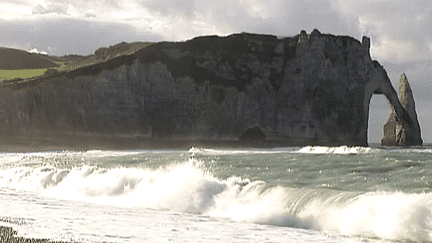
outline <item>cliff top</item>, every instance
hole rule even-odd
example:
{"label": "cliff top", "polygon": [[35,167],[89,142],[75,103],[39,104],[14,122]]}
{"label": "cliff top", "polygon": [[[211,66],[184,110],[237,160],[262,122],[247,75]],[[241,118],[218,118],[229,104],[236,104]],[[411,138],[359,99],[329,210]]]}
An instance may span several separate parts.
{"label": "cliff top", "polygon": [[71,71],[83,67],[97,64],[119,56],[128,55],[134,53],[135,51],[151,44],[150,42],[135,42],[131,43],[121,42],[121,43],[106,47],[102,47],[98,49],[92,54],[87,56],[77,55],[72,55],[58,56],[34,53],[31,53],[27,51],[3,47],[0,47],[0,70],[13,70],[19,72],[19,70],[44,69],[50,68],[62,72]]}
{"label": "cliff top", "polygon": [[[94,54],[87,56],[70,55],[57,58],[64,62],[62,67],[56,68],[57,72],[47,72],[43,75],[35,78],[13,81],[2,84],[15,89],[19,89],[34,86],[54,78],[69,81],[81,76],[96,76],[105,70],[113,70],[124,65],[130,65],[137,60],[144,64],[160,62],[170,67],[170,71],[174,77],[182,77],[187,76],[194,77],[194,81],[206,80],[208,70],[199,66],[199,56],[204,56],[210,53],[217,55],[220,62],[233,66],[235,62],[252,54],[270,64],[275,57],[281,57],[285,60],[294,58],[296,50],[296,46],[300,43],[307,43],[317,37],[325,37],[330,39],[329,44],[337,43],[345,48],[354,45],[358,47],[366,46],[369,50],[369,40],[366,36],[361,42],[349,36],[336,36],[329,34],[321,34],[316,28],[309,36],[304,30],[297,36],[281,38],[271,35],[244,33],[233,34],[225,37],[213,36],[200,36],[184,42],[161,42],[157,43],[141,42],[127,43],[123,42],[106,48],[104,47],[97,49]],[[227,79],[213,75],[212,80],[208,80],[213,84],[233,86],[242,91],[251,79],[249,72],[241,72],[235,73],[235,77],[227,83]],[[278,52],[277,45],[283,45],[284,53]]]}

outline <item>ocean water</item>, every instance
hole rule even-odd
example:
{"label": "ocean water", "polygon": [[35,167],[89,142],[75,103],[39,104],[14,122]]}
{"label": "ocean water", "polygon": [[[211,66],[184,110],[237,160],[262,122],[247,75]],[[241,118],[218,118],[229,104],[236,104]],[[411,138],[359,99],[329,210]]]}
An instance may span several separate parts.
{"label": "ocean water", "polygon": [[14,228],[22,236],[66,241],[97,242],[392,242],[408,241],[432,242],[432,147],[394,149],[373,147],[343,147],[301,147],[265,149],[240,149],[230,148],[171,150],[89,151],[85,152],[63,151],[24,153],[0,153],[0,225]]}

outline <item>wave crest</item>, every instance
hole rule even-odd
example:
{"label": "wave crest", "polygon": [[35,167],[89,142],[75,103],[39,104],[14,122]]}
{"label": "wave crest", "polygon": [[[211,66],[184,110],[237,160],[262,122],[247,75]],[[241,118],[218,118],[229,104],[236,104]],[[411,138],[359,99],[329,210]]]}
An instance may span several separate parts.
{"label": "wave crest", "polygon": [[236,221],[242,221],[282,226],[313,229],[346,235],[397,240],[432,241],[432,193],[412,194],[397,192],[376,192],[372,193],[348,192],[325,189],[292,188],[272,185],[263,181],[254,181],[241,177],[217,178],[207,170],[201,161],[193,158],[186,162],[171,164],[159,169],[135,168],[113,168],[107,169],[85,165],[68,169],[60,169],[48,166],[33,168],[26,167],[12,168],[0,171],[0,186],[38,192],[46,196],[68,200],[75,200],[126,207],[138,207],[201,214],[213,217],[226,218]]}
{"label": "wave crest", "polygon": [[297,151],[297,153],[301,153],[320,154],[362,154],[369,153],[375,151],[371,148],[367,147],[352,147],[344,146],[336,147],[316,146],[306,146]]}

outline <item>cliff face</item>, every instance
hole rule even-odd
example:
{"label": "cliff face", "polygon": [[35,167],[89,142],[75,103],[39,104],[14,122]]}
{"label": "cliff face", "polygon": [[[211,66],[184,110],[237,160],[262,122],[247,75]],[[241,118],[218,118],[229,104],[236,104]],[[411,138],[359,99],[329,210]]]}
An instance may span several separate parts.
{"label": "cliff face", "polygon": [[350,37],[325,35],[316,30],[309,35],[302,31],[298,36],[282,39],[266,35],[239,34],[223,37],[210,36],[196,38],[186,42],[176,43],[166,42],[150,45],[130,55],[118,57],[99,64],[24,82],[5,85],[0,88],[0,134],[28,138],[58,136],[105,136],[155,141],[265,141],[279,141],[287,145],[367,145],[368,110],[372,93],[386,94],[398,116],[403,117],[406,112],[402,107],[383,67],[371,59],[369,54],[370,40],[365,36],[361,43]]}

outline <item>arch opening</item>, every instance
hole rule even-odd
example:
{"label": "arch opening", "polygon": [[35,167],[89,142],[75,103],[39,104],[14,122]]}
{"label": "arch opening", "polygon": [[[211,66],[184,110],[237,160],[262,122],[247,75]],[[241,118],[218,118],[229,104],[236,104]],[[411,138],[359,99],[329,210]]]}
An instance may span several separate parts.
{"label": "arch opening", "polygon": [[384,136],[384,126],[387,122],[392,111],[389,106],[388,101],[385,95],[377,93],[374,93],[371,98],[369,106],[368,131],[367,137],[368,139],[368,144],[381,144],[381,140]]}

